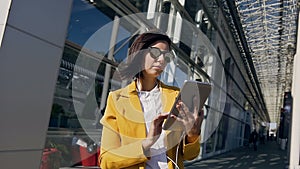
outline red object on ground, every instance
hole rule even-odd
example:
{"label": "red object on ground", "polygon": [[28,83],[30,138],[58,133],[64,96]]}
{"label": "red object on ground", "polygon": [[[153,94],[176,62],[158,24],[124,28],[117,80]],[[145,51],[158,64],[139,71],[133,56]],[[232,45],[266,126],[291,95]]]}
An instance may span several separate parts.
{"label": "red object on ground", "polygon": [[45,148],[42,155],[42,159],[40,167],[40,169],[48,169],[59,168],[60,166],[60,158],[61,156],[60,151],[59,151],[55,148]]}
{"label": "red object on ground", "polygon": [[79,146],[72,146],[71,150],[72,154],[72,161],[75,166],[78,165],[83,165],[81,164],[81,160]]}
{"label": "red object on ground", "polygon": [[83,166],[99,166],[98,161],[98,157],[100,153],[100,148],[97,148],[97,152],[91,153],[90,154],[87,150],[87,148],[80,146],[80,152],[81,162]]}

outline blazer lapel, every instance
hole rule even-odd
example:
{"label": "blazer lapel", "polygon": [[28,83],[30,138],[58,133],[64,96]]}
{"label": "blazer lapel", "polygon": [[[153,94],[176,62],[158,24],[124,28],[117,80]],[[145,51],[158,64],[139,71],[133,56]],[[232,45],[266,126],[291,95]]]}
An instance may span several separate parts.
{"label": "blazer lapel", "polygon": [[146,136],[146,128],[145,123],[144,116],[138,94],[136,90],[136,85],[134,80],[133,82],[123,89],[121,93],[120,93],[122,97],[124,97],[123,101],[122,102],[122,106],[125,111],[124,110],[123,115],[128,121],[127,126],[123,126],[129,128],[134,129],[135,134],[139,137],[145,138]]}
{"label": "blazer lapel", "polygon": [[178,91],[174,92],[174,90],[169,89],[162,83],[161,82],[162,92],[162,98],[163,112],[169,112],[171,109],[174,103],[179,92]]}

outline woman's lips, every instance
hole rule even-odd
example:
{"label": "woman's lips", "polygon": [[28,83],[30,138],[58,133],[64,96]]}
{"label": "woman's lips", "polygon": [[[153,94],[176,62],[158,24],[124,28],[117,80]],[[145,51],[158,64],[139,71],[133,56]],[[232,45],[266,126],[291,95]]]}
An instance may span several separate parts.
{"label": "woman's lips", "polygon": [[151,66],[155,69],[161,69],[159,70],[163,69],[163,66]]}

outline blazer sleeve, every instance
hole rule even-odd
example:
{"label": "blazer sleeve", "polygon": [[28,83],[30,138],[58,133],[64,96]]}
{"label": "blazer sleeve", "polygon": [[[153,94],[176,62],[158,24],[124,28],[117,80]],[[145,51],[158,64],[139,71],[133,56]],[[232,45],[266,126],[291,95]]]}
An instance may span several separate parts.
{"label": "blazer sleeve", "polygon": [[200,152],[200,136],[192,143],[185,144],[187,143],[185,143],[185,139],[183,139],[183,159],[186,160],[192,160],[198,156]]}
{"label": "blazer sleeve", "polygon": [[123,168],[135,165],[141,163],[146,162],[147,158],[144,154],[142,146],[142,138],[125,145],[121,141],[121,137],[119,131],[119,127],[123,127],[118,125],[118,121],[117,112],[115,105],[115,100],[113,97],[113,93],[110,93],[108,97],[106,110],[104,115],[100,122],[103,126],[101,141],[101,149],[99,158],[99,162],[102,169],[106,169],[107,168],[111,169],[116,168]]}

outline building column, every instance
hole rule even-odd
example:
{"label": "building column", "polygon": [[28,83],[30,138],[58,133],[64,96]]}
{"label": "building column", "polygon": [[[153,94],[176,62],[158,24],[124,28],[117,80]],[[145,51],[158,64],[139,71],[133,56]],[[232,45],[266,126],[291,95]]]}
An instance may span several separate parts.
{"label": "building column", "polygon": [[[300,168],[299,161],[300,163],[299,157],[300,159],[300,132],[299,134],[300,128],[300,122],[299,124],[300,116],[300,106],[299,102],[300,98],[300,87],[299,89],[300,83],[300,66],[299,68],[300,62],[300,55],[299,50],[300,52],[300,46],[298,42],[297,46],[296,53],[294,57],[293,79],[292,90],[293,103],[293,107],[291,119],[291,133],[290,148],[289,169],[298,169]],[[299,28],[300,24],[298,21],[298,27],[297,39],[300,39],[300,32]]]}
{"label": "building column", "polygon": [[[71,11],[72,0],[52,0],[48,1],[32,0],[4,0],[7,3],[11,2],[9,11],[7,7],[10,6],[6,4],[7,13],[8,14],[0,50],[0,76],[1,80],[0,87],[0,130],[1,134],[0,149],[0,160],[1,168],[10,169],[18,168],[39,169],[49,123],[50,116],[57,77],[65,42],[65,39]],[[1,17],[2,17],[3,0],[1,1],[0,5]]]}

